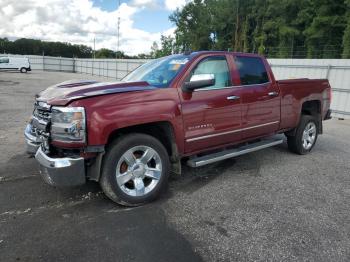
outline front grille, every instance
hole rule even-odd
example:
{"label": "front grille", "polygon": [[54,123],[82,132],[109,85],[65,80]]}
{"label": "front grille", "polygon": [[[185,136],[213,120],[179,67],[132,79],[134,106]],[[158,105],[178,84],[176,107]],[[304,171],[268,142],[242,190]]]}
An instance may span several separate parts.
{"label": "front grille", "polygon": [[45,152],[49,152],[49,142],[48,144],[50,134],[51,116],[51,106],[43,102],[36,101],[34,105],[34,109],[32,118],[30,124],[31,128],[30,133],[32,136],[36,137],[39,142],[40,140],[42,147]]}
{"label": "front grille", "polygon": [[36,101],[34,105],[34,108],[33,115],[31,123],[33,127],[33,131],[39,135],[41,135],[44,133],[48,134],[49,132],[51,121],[51,107],[47,104],[43,102]]}
{"label": "front grille", "polygon": [[34,105],[34,109],[33,116],[37,118],[39,120],[44,122],[49,123],[51,119],[51,110],[50,106],[45,103],[37,101]]}

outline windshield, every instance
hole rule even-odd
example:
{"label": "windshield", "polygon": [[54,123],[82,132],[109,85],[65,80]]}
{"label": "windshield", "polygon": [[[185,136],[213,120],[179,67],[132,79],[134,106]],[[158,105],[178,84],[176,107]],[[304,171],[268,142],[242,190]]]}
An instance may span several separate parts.
{"label": "windshield", "polygon": [[147,81],[150,85],[161,88],[168,87],[171,82],[189,60],[189,57],[184,55],[178,55],[165,57],[159,59],[153,60],[139,67],[121,80],[128,82],[141,81]]}

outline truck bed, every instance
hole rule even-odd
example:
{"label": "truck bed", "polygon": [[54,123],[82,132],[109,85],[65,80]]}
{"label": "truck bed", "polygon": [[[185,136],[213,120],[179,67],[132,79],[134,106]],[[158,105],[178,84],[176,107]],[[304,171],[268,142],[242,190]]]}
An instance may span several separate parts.
{"label": "truck bed", "polygon": [[328,79],[311,79],[303,78],[301,79],[294,79],[282,80],[276,81],[280,90],[281,94],[281,129],[286,129],[291,128],[296,126],[299,121],[300,114],[298,109],[301,108],[304,102],[311,101],[321,101],[319,105],[319,109],[322,115],[322,118],[324,118],[330,105],[330,101],[331,99],[330,95],[331,89]]}

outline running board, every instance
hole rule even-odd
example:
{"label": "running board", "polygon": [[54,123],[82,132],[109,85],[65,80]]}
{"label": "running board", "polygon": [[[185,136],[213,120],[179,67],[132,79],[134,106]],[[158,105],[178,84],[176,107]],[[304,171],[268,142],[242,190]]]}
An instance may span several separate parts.
{"label": "running board", "polygon": [[283,139],[265,139],[251,144],[247,144],[237,148],[225,150],[223,151],[210,154],[199,157],[196,157],[188,160],[187,163],[190,167],[198,167],[213,163],[219,161],[238,156],[270,147],[283,143]]}

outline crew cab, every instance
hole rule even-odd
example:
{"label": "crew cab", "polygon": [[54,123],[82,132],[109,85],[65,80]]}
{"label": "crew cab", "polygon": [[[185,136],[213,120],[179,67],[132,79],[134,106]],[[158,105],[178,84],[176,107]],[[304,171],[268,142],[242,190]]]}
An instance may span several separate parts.
{"label": "crew cab", "polygon": [[27,71],[31,71],[31,66],[28,58],[18,57],[0,57],[0,70],[17,70],[21,72],[22,73],[26,73]]}
{"label": "crew cab", "polygon": [[323,121],[330,118],[331,89],[328,80],[299,79],[276,81],[268,62],[264,57],[253,54],[203,51],[168,56],[151,61],[141,66],[118,82],[102,83],[91,81],[69,81],[52,86],[36,95],[33,114],[25,130],[28,152],[34,155],[39,164],[41,175],[46,182],[54,186],[74,186],[83,184],[88,180],[98,181],[106,195],[112,200],[123,205],[134,206],[143,204],[154,200],[166,186],[170,172],[181,173],[181,159],[186,160],[189,166],[196,167],[276,145],[284,142],[277,134],[286,134],[289,150],[299,154],[308,154],[316,144],[317,136],[323,132]]}

